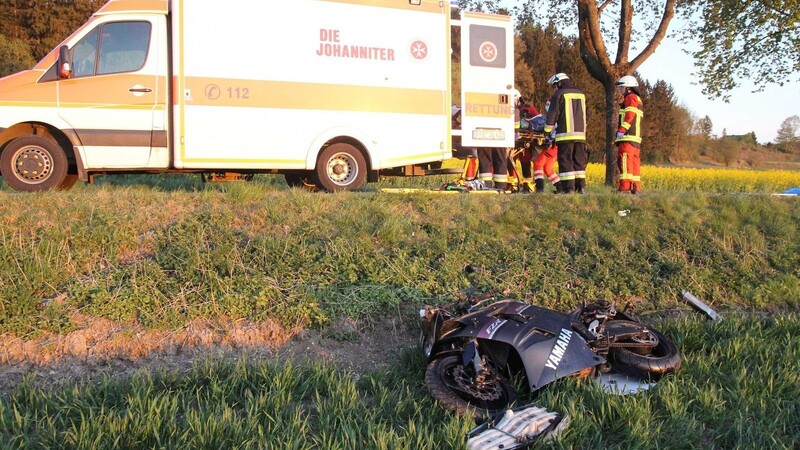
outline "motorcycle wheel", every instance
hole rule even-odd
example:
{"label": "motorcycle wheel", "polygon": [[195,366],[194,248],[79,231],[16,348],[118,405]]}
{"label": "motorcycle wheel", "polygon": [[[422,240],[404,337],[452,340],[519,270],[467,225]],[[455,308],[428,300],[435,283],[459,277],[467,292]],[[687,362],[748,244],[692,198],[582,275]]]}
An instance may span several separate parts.
{"label": "motorcycle wheel", "polygon": [[610,353],[612,368],[636,376],[656,380],[664,375],[677,372],[681,365],[681,359],[676,345],[661,333],[649,326],[645,325],[649,332],[653,334],[658,340],[658,344],[647,354],[638,354],[625,348],[613,348]]}
{"label": "motorcycle wheel", "polygon": [[443,408],[462,416],[472,413],[478,423],[487,420],[497,413],[505,410],[516,398],[516,391],[504,376],[496,372],[489,375],[486,380],[478,385],[473,377],[467,376],[459,356],[447,356],[431,361],[426,369],[425,382],[431,394]]}

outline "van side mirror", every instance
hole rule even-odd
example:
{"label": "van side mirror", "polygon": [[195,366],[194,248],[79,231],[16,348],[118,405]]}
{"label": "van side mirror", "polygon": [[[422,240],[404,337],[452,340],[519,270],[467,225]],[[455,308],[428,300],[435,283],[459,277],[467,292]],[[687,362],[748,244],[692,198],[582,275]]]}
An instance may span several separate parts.
{"label": "van side mirror", "polygon": [[70,79],[72,74],[70,52],[68,47],[65,45],[59,48],[58,69],[59,79]]}

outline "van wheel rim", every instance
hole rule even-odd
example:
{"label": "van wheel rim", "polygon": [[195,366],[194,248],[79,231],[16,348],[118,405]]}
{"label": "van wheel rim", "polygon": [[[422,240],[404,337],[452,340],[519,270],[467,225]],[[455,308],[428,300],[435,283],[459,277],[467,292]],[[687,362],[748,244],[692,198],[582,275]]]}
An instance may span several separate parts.
{"label": "van wheel rim", "polygon": [[53,165],[51,155],[40,147],[34,146],[21,148],[13,159],[14,169],[19,180],[29,183],[40,183],[48,178],[52,173]]}
{"label": "van wheel rim", "polygon": [[335,154],[328,160],[326,173],[331,181],[338,186],[346,186],[352,183],[358,174],[359,169],[356,160],[349,154],[344,152]]}

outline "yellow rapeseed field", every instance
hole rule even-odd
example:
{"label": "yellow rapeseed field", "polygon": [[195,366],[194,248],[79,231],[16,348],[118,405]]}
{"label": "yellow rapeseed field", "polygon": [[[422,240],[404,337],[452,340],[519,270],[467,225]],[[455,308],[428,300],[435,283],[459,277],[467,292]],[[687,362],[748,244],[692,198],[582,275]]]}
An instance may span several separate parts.
{"label": "yellow rapeseed field", "polygon": [[[718,192],[728,193],[733,192],[768,192],[781,193],[792,188],[800,188],[800,171],[778,170],[760,170],[713,168],[694,168],[643,166],[641,172],[643,189],[657,189],[687,191]],[[587,168],[587,177],[590,184],[602,184],[605,179],[605,164],[590,164]]]}
{"label": "yellow rapeseed field", "polygon": [[[791,188],[800,188],[800,171],[794,170],[760,170],[717,168],[711,167],[705,168],[642,166],[641,172],[643,189],[683,191],[692,191],[718,193],[750,192],[767,193],[782,193]],[[605,164],[592,163],[587,166],[587,177],[589,185],[602,185],[605,180]],[[443,165],[448,168],[463,168],[463,160],[451,159]]]}

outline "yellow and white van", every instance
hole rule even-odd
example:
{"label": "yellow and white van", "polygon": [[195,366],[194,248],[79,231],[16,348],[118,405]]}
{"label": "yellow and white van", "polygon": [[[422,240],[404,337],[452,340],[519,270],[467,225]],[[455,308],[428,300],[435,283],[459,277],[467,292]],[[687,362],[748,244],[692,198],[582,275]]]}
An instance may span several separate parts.
{"label": "yellow and white van", "polygon": [[[357,189],[382,170],[443,161],[451,157],[451,135],[460,133],[466,146],[513,147],[513,39],[510,17],[464,12],[459,20],[451,20],[451,4],[434,0],[111,0],[32,69],[0,79],[0,171],[7,185],[25,191],[69,188],[78,180],[91,181],[94,175],[120,173],[283,173],[290,185],[308,179],[328,191]],[[451,130],[451,27],[461,25],[462,130]]]}

